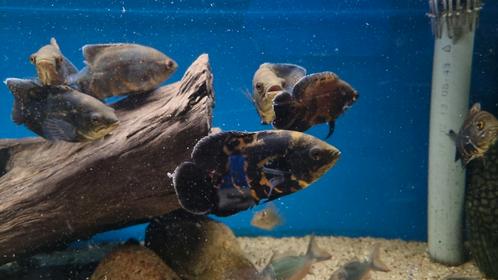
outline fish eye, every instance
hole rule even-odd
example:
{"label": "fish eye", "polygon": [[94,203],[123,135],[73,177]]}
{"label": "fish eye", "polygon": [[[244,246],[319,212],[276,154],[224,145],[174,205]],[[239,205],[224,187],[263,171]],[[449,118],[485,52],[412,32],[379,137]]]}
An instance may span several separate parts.
{"label": "fish eye", "polygon": [[309,155],[312,159],[316,161],[321,159],[322,153],[322,149],[318,148],[319,147],[315,147],[313,148],[309,151]]}
{"label": "fish eye", "polygon": [[36,63],[36,59],[35,55],[31,55],[29,58],[30,62],[34,64]]}
{"label": "fish eye", "polygon": [[480,130],[482,130],[484,127],[484,122],[480,121],[476,122],[476,127]]}
{"label": "fish eye", "polygon": [[257,83],[256,84],[256,89],[259,93],[263,93],[263,84],[259,82]]}
{"label": "fish eye", "polygon": [[99,122],[100,118],[99,114],[92,114],[90,118],[91,122],[94,123],[94,124]]}
{"label": "fish eye", "polygon": [[57,56],[56,55],[55,60],[57,64],[61,64],[63,59],[61,58],[63,57]]}

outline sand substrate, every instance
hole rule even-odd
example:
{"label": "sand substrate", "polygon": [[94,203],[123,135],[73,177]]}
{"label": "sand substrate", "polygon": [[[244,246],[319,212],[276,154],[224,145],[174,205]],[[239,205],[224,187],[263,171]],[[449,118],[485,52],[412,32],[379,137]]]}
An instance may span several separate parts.
{"label": "sand substrate", "polygon": [[[365,238],[323,237],[318,235],[317,240],[318,245],[332,255],[332,259],[314,265],[310,273],[304,280],[328,280],[330,276],[338,267],[355,258],[362,260],[368,256],[375,244],[379,244],[381,248],[381,259],[392,270],[388,273],[378,272],[373,272],[370,279],[377,280],[401,279],[408,280],[444,279],[448,276],[467,276],[480,277],[477,269],[471,262],[455,267],[449,267],[432,262],[426,252],[428,244],[419,242],[409,242],[398,240],[393,240]],[[19,265],[8,264],[0,267],[0,279],[19,280],[45,279],[56,280],[88,280],[100,259],[118,244],[96,244],[86,248],[72,249],[46,254],[37,255],[30,260],[31,264],[28,268],[20,269]],[[273,253],[292,251],[296,254],[304,254],[310,237],[293,238],[244,237],[238,238],[241,247],[246,253],[247,257],[261,270],[267,263]]]}
{"label": "sand substrate", "polygon": [[[398,240],[392,240],[369,238],[318,237],[317,241],[320,247],[332,254],[332,259],[314,265],[310,273],[304,280],[328,280],[331,274],[342,265],[352,259],[356,258],[362,260],[368,256],[376,243],[380,244],[381,250],[381,258],[391,271],[387,273],[379,272],[371,272],[371,280],[377,280],[398,279],[409,280],[442,279],[448,276],[473,276],[477,278],[480,274],[471,261],[460,266],[448,267],[431,261],[427,252],[427,244],[420,242],[409,242]],[[246,252],[249,259],[260,269],[266,265],[273,252],[285,252],[290,250],[300,254],[304,254],[309,238],[273,238],[261,237],[255,238],[239,237],[241,248]]]}

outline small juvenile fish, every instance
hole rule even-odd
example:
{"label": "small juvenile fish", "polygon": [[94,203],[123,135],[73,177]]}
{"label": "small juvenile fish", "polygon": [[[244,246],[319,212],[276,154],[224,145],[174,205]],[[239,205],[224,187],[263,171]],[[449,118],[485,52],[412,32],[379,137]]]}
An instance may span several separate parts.
{"label": "small juvenile fish", "polygon": [[493,115],[486,111],[482,111],[479,103],[475,103],[471,108],[468,115],[465,120],[457,135],[452,129],[449,133],[450,137],[454,140],[457,147],[456,160],[461,159],[463,164],[465,166],[474,159],[482,157],[484,154],[495,141],[496,137],[498,134],[498,120]]}
{"label": "small juvenile fish", "polygon": [[262,200],[270,201],[307,187],[334,166],[340,155],[339,150],[329,144],[309,135],[293,131],[273,130],[256,132],[224,132],[207,136],[200,140],[194,148],[190,160],[184,162],[176,168],[173,177],[175,191],[182,207],[193,214],[205,214],[210,213],[220,216],[228,216],[249,208],[257,204]]}
{"label": "small juvenile fish", "polygon": [[302,78],[297,82],[291,91],[285,91],[279,94],[274,98],[273,107],[275,114],[275,118],[273,122],[273,126],[278,129],[283,129],[301,131],[305,131],[314,125],[322,123],[328,123],[329,129],[326,139],[333,134],[335,127],[335,120],[344,112],[351,107],[354,102],[359,98],[358,94],[349,84],[342,80],[335,74],[331,72],[322,72],[309,75]]}
{"label": "small juvenile fish", "polygon": [[83,46],[83,53],[85,60],[87,66],[72,78],[72,83],[81,91],[100,99],[112,96],[118,96],[132,94],[141,93],[155,89],[172,74],[173,74],[177,67],[176,62],[161,52],[153,48],[136,44],[96,44]]}
{"label": "small juvenile fish", "polygon": [[319,262],[331,259],[331,255],[317,246],[314,236],[311,235],[307,251],[305,255],[295,256],[289,255],[276,258],[272,258],[269,264],[265,267],[261,273],[261,279],[284,280],[300,280],[306,277],[306,276],[310,271],[313,264]]}
{"label": "small juvenile fish", "polygon": [[49,44],[42,47],[36,52],[31,55],[30,58],[31,63],[35,65],[38,77],[42,85],[58,85],[67,84],[69,76],[77,73],[78,71],[76,67],[63,55],[58,44],[57,45],[56,39],[52,37]]}
{"label": "small juvenile fish", "polygon": [[270,204],[269,206],[262,210],[255,213],[251,221],[251,225],[258,228],[270,231],[271,230],[275,227],[282,224],[282,219],[275,205],[274,204]]}
{"label": "small juvenile fish", "polygon": [[49,140],[59,140],[71,142],[75,142],[90,141],[98,139],[106,135],[118,126],[118,120],[112,108],[107,106],[98,100],[64,85],[52,86],[43,86],[32,80],[10,78],[5,81],[5,83],[14,96],[14,106],[12,114],[13,121],[17,124],[23,124],[31,130],[42,137]]}
{"label": "small juvenile fish", "polygon": [[250,98],[254,103],[261,120],[261,124],[271,124],[275,117],[275,113],[273,109],[273,101],[275,96],[283,92],[284,90],[291,91],[297,81],[306,75],[306,70],[298,65],[289,64],[262,63],[254,75],[253,80],[253,94]]}
{"label": "small juvenile fish", "polygon": [[365,261],[357,261],[357,260],[346,263],[346,264],[333,273],[329,280],[364,280],[369,279],[369,275],[371,270],[386,272],[391,270],[381,261],[380,256],[380,248],[377,244],[373,250],[369,258]]}

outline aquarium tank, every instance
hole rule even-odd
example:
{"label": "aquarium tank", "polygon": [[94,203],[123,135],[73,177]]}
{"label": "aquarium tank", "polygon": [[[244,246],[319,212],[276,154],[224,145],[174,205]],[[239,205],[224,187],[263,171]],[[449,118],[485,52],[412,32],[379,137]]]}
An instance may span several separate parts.
{"label": "aquarium tank", "polygon": [[22,0],[0,2],[0,76],[4,83],[0,90],[0,279],[279,279],[498,279],[498,145],[498,37],[498,2],[479,0],[339,0],[333,1],[195,0],[96,1]]}

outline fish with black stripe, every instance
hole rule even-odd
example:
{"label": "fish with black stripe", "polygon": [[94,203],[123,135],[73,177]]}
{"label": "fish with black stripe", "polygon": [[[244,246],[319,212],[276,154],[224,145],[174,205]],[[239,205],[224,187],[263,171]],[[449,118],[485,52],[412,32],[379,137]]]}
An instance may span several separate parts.
{"label": "fish with black stripe", "polygon": [[292,193],[307,187],[333,167],[340,156],[340,151],[327,143],[309,135],[300,132],[281,130],[250,132],[229,131],[206,136],[197,143],[191,155],[191,160],[183,162],[174,172],[174,186],[181,206],[188,211],[195,214],[206,214],[210,213],[220,216],[228,216],[249,208],[263,201],[267,202]]}

